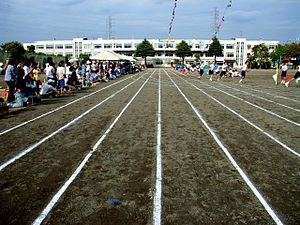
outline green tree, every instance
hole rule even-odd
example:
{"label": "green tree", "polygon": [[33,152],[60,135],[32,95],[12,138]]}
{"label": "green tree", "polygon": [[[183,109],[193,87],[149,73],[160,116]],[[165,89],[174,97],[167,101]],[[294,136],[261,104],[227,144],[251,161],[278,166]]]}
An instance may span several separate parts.
{"label": "green tree", "polygon": [[27,47],[27,52],[30,53],[35,53],[35,46],[33,45],[31,45]]}
{"label": "green tree", "polygon": [[145,62],[145,66],[147,66],[147,62],[146,60],[147,56],[153,56],[155,55],[155,51],[151,43],[146,39],[144,39],[143,42],[140,43],[137,47],[134,54],[135,54],[136,57],[140,57],[144,58]]}
{"label": "green tree", "polygon": [[196,53],[195,56],[196,62],[200,62],[201,58],[200,53]]}
{"label": "green tree", "polygon": [[298,57],[296,58],[300,57],[300,44],[296,43],[290,43],[292,44],[288,44],[286,45],[287,51],[287,57],[295,58]]}
{"label": "green tree", "polygon": [[213,55],[214,57],[214,61],[216,64],[216,57],[219,56],[223,55],[223,49],[217,37],[214,37],[212,40],[212,42],[209,47],[208,54]]}
{"label": "green tree", "polygon": [[261,67],[267,68],[270,63],[270,56],[268,47],[264,44],[261,44],[254,46],[252,50],[253,54],[253,61],[255,61],[260,69],[263,68]]}
{"label": "green tree", "polygon": [[16,59],[20,60],[24,56],[25,50],[22,44],[16,41],[12,41],[14,42],[8,42],[4,44],[1,46],[4,52],[10,53],[9,54],[10,56]]}
{"label": "green tree", "polygon": [[190,56],[192,56],[191,46],[187,45],[189,44],[183,40],[176,46],[176,50],[175,52],[176,56],[182,58],[182,64],[184,64],[184,61],[185,57]]}
{"label": "green tree", "polygon": [[79,58],[80,59],[84,61],[86,61],[90,58],[89,54],[86,54],[80,53]]}
{"label": "green tree", "polygon": [[282,59],[286,57],[288,57],[288,51],[286,45],[282,45],[280,44],[278,45],[277,45],[274,51],[270,54],[270,59],[271,57],[272,62],[276,62],[278,60]]}

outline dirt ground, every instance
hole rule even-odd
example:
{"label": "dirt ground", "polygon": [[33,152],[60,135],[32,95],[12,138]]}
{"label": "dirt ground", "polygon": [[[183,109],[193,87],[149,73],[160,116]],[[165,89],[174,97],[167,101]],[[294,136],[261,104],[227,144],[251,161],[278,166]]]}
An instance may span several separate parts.
{"label": "dirt ground", "polygon": [[[275,86],[272,77],[275,71],[250,71],[243,85],[238,84],[239,78],[225,78],[219,81],[210,82],[207,76],[200,79],[197,73],[183,76],[170,69],[149,69],[141,73],[126,76],[119,79],[98,85],[73,95],[45,100],[39,104],[0,119],[0,167],[0,225],[25,225],[33,223],[59,190],[65,189],[40,224],[55,225],[116,225],[153,224],[153,199],[155,195],[158,127],[158,116],[161,115],[161,147],[162,172],[161,223],[165,225],[234,224],[276,224],[276,223],[223,151],[216,139],[225,147],[277,216],[285,224],[300,224],[300,157],[299,129],[300,117],[300,88],[294,83],[288,88],[282,85]],[[60,109],[8,132],[8,129],[33,119],[55,109]],[[66,188],[65,184],[78,169],[79,165],[83,165],[82,169]],[[199,115],[216,135],[215,138],[205,124],[199,119]],[[84,98],[61,109],[65,105],[80,98]],[[161,102],[161,114],[157,112]],[[86,159],[86,164],[81,164]]]}

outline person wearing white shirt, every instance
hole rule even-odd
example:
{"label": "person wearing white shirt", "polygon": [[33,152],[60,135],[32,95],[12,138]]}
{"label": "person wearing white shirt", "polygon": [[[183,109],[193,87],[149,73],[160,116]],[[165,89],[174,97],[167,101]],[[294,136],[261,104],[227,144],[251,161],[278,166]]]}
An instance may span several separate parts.
{"label": "person wearing white shirt", "polygon": [[211,63],[209,69],[209,71],[210,81],[214,80],[213,79],[214,69],[214,65],[215,64]]}
{"label": "person wearing white shirt", "polygon": [[281,68],[281,84],[285,84],[287,72],[288,71],[288,67],[284,61],[283,64]]}
{"label": "person wearing white shirt", "polygon": [[242,67],[241,75],[241,79],[240,79],[239,83],[243,83],[246,75],[247,69],[248,60],[247,62],[246,60]]}

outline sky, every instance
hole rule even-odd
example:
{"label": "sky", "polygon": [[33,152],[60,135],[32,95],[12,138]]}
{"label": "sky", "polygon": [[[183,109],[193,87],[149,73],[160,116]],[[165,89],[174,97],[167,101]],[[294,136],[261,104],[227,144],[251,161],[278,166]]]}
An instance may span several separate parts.
{"label": "sky", "polygon": [[[143,38],[152,39],[163,39],[169,37],[169,24],[171,20],[175,0],[55,0],[0,0],[0,44],[12,41],[27,42],[32,42],[40,40],[68,40],[78,37],[85,37],[89,39],[108,38],[107,20],[110,16],[112,20],[112,36],[116,39],[138,39]],[[214,33],[214,13],[216,8],[219,13],[219,21],[224,15],[224,21],[221,26],[218,35],[218,39],[228,39],[241,37],[253,40],[272,40],[279,41],[283,44],[296,41],[300,36],[300,15],[299,11],[300,5],[300,0],[232,0],[232,6],[228,9],[229,0],[178,0],[170,38],[175,39],[197,39],[204,40],[211,39]]]}

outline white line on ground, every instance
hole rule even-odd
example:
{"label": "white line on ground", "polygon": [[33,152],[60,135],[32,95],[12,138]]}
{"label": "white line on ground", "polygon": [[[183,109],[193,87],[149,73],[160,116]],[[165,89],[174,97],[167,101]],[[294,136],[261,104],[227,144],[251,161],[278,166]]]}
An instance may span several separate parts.
{"label": "white line on ground", "polygon": [[237,88],[234,88],[224,84],[221,84],[219,81],[218,85],[219,84],[226,87],[233,89],[251,96],[261,99],[268,102],[282,106],[282,107],[290,109],[295,111],[300,112],[300,110],[286,105],[279,103],[263,97],[259,96],[256,95],[245,91],[241,90]]}
{"label": "white line on ground", "polygon": [[137,81],[142,78],[142,76],[137,79],[138,80],[133,81],[121,89],[94,106],[82,114],[65,125],[49,135],[32,145],[27,148],[23,150],[18,154],[10,159],[0,164],[0,172],[5,168],[27,154],[40,145],[49,139],[63,130],[69,127],[76,122],[101,105],[118,94],[119,93],[124,90]]}
{"label": "white line on ground", "polygon": [[69,103],[46,113],[32,119],[15,126],[8,129],[0,132],[0,136],[5,134],[11,131],[21,127],[36,120],[51,114],[66,107],[75,103],[79,101],[89,97],[93,95],[110,87],[122,82],[126,81],[126,80],[131,78],[137,75],[133,75],[133,76],[127,78],[119,81],[115,83],[109,85],[105,87],[90,94],[84,96]]}
{"label": "white line on ground", "polygon": [[102,142],[110,132],[114,126],[126,110],[143,88],[146,84],[155,71],[154,71],[147,79],[143,84],[141,87],[127,104],[116,118],[106,131],[97,142],[93,147],[91,151],[87,154],[83,160],[75,171],[68,179],[55,195],[52,198],[48,204],[38,217],[36,218],[32,224],[33,225],[40,225],[47,216],[57,202],[58,202],[60,198],[64,193],[70,185],[76,178],[79,174],[90,158],[100,145]]}
{"label": "white line on ground", "polygon": [[159,70],[158,91],[158,102],[157,123],[157,136],[156,157],[156,178],[155,193],[154,198],[153,219],[153,224],[156,225],[160,225],[161,223],[161,217],[162,205],[161,201],[162,195],[162,166],[161,145],[161,70]]}
{"label": "white line on ground", "polygon": [[244,99],[231,94],[227,92],[213,86],[200,81],[199,81],[200,83],[205,85],[209,87],[219,91],[233,98],[237,99],[250,105],[254,107],[263,111],[272,115],[288,122],[295,125],[300,127],[300,124],[291,120],[288,119],[275,113],[270,110],[264,108],[252,103],[247,101]]}
{"label": "white line on ground", "polygon": [[206,122],[202,117],[198,111],[188,99],[166,71],[165,72],[174,85],[191,107],[195,113],[212,136],[216,142],[229,159],[231,163],[234,167],[239,173],[242,177],[246,183],[258,199],[269,214],[277,225],[283,225],[283,224],[275,212],[263,197],[258,190],[240,167],[231,155],[227,148],[225,147],[221,141],[217,136],[214,131],[210,128]]}
{"label": "white line on ground", "polygon": [[[298,102],[299,104],[300,101],[292,98],[287,98],[289,97],[275,95],[271,93],[260,90],[258,90],[253,88],[247,87],[246,88],[256,92],[258,92],[269,95],[275,98],[279,98],[295,102]],[[238,84],[234,84],[234,85],[239,86]]]}
{"label": "white line on ground", "polygon": [[200,91],[207,96],[212,99],[219,104],[231,112],[236,115],[243,120],[258,130],[280,145],[285,149],[292,153],[298,157],[300,157],[300,153],[297,152],[291,148],[268,133],[261,128],[256,125],[248,120],[244,117],[232,109],[221,102],[198,87],[182,78],[179,76],[177,77],[179,77],[187,83],[195,88]]}

